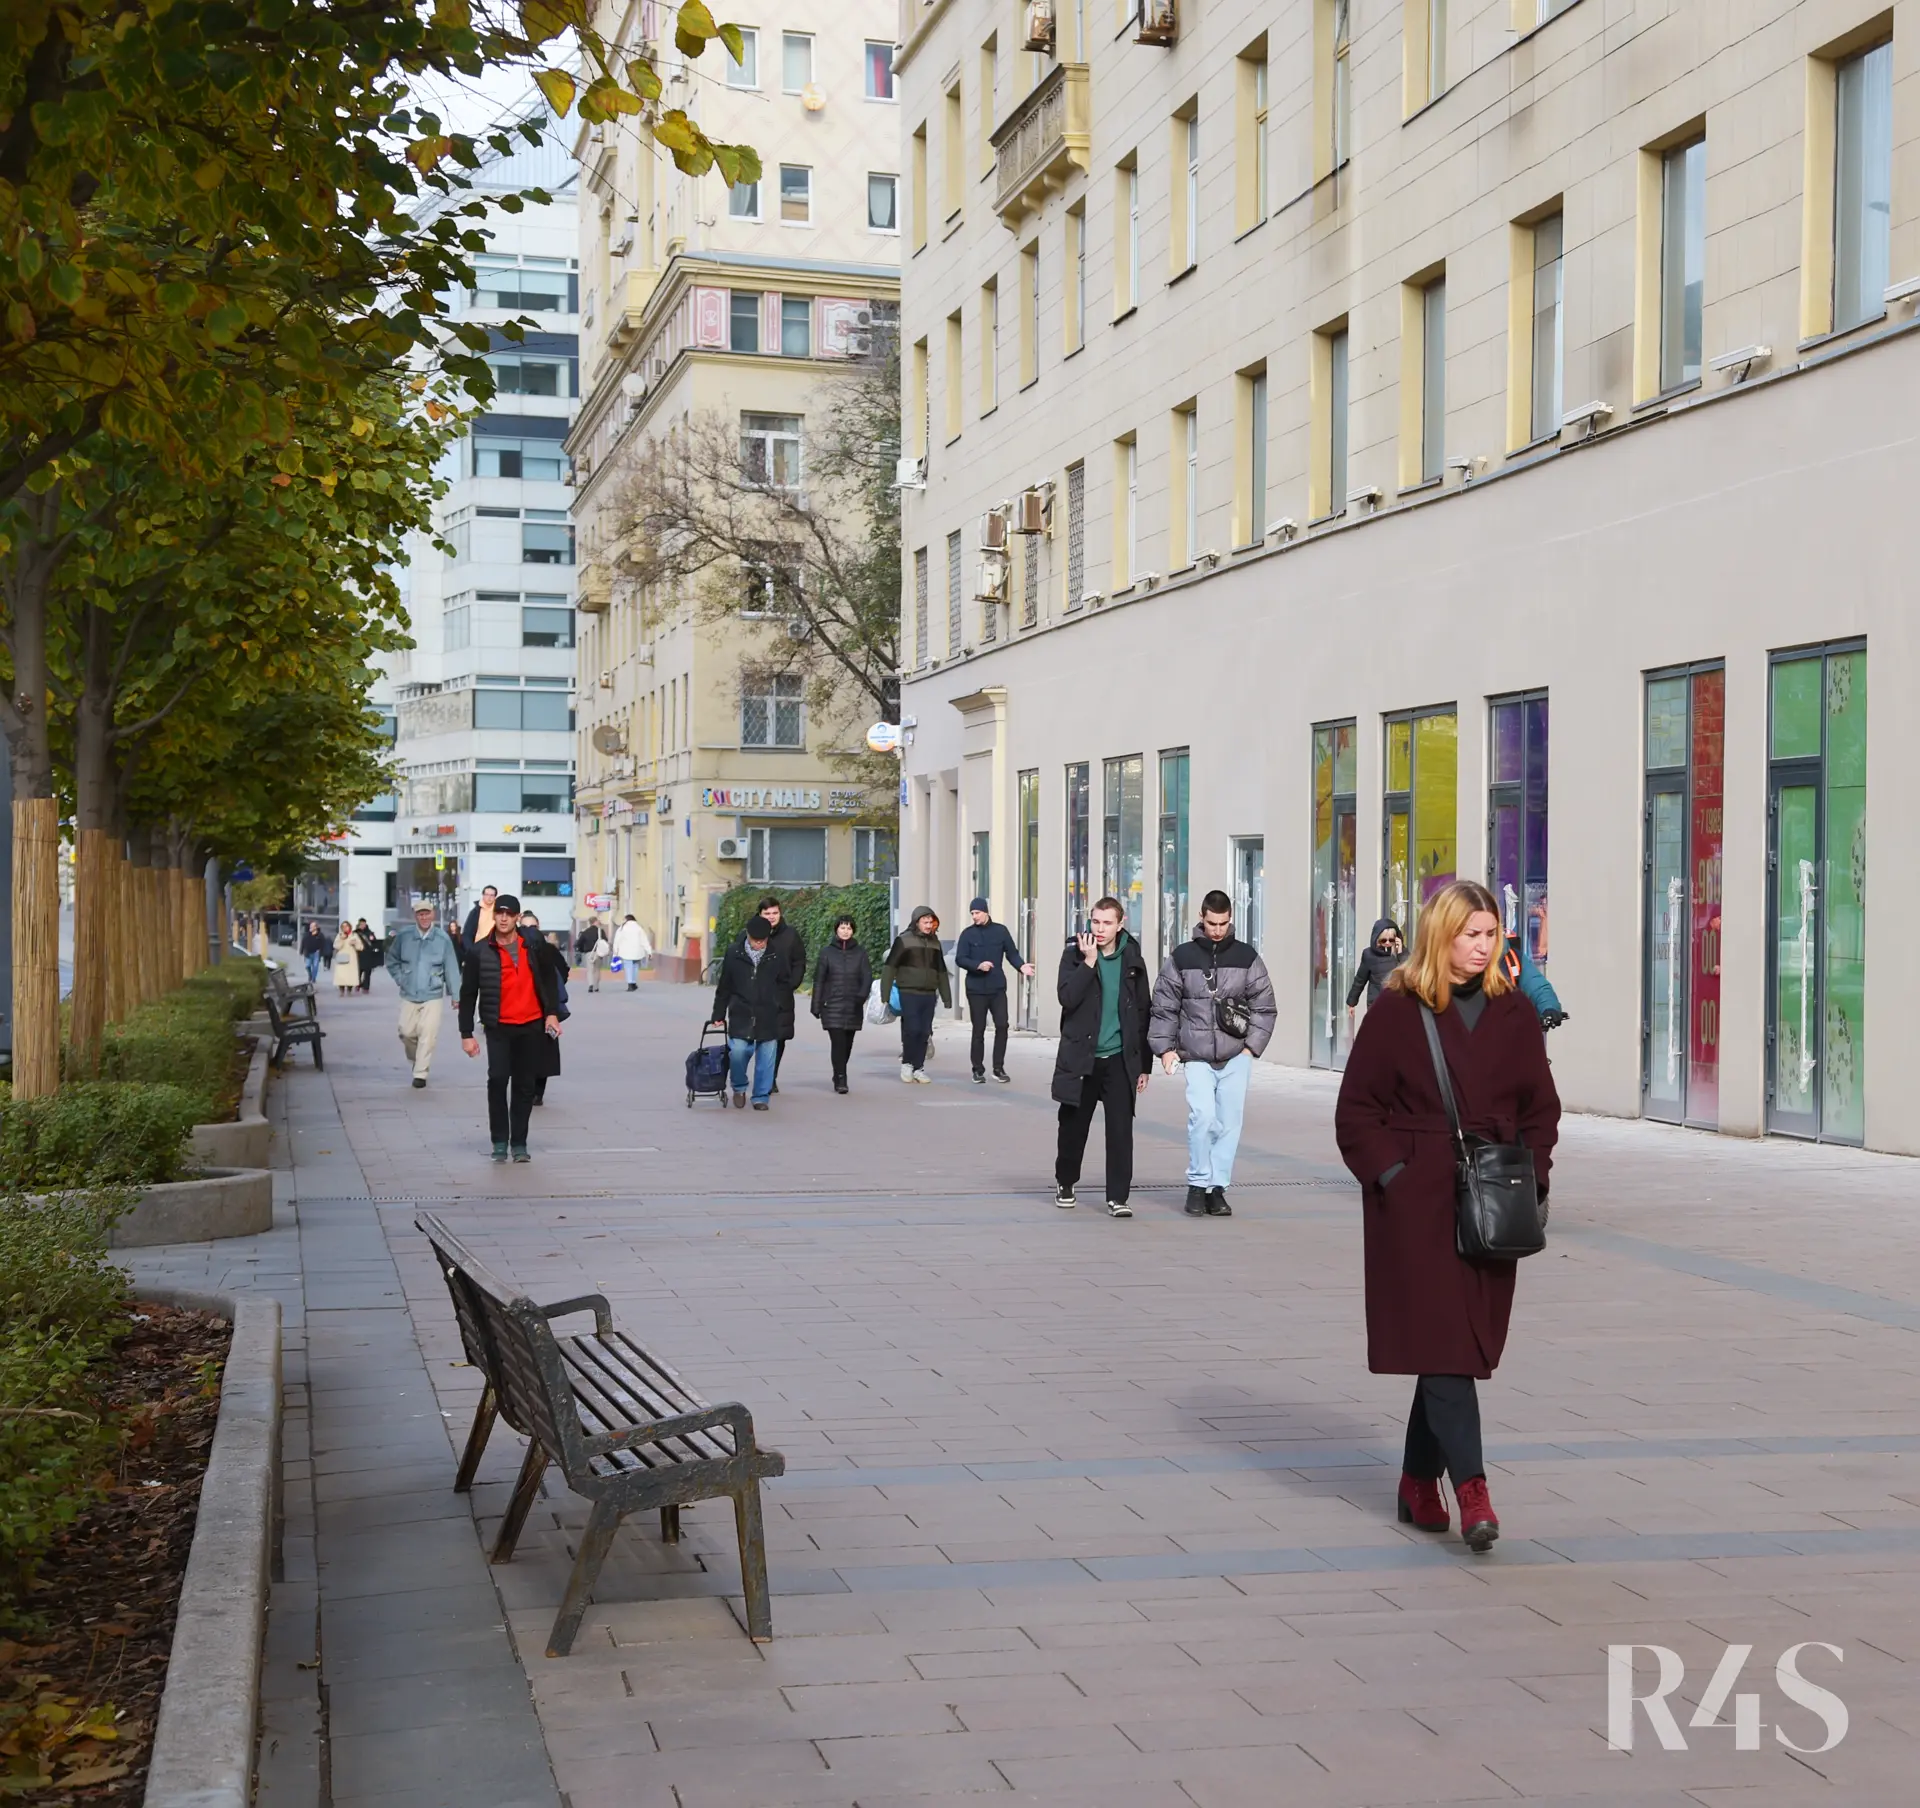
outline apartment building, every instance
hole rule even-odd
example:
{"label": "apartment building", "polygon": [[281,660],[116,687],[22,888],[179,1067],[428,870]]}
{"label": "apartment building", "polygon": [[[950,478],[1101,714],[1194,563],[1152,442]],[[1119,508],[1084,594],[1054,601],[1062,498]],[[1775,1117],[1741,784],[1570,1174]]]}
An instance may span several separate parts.
{"label": "apartment building", "polygon": [[[717,171],[690,179],[628,127],[587,127],[580,132],[583,406],[570,446],[578,463],[574,510],[582,547],[578,823],[584,899],[603,913],[637,915],[672,971],[698,972],[719,898],[743,880],[799,885],[891,875],[894,837],[852,821],[866,800],[833,763],[835,725],[813,721],[801,677],[773,668],[790,620],[775,604],[721,621],[692,582],[670,594],[644,594],[625,558],[631,526],[623,486],[670,433],[721,420],[738,433],[743,467],[825,509],[835,500],[808,483],[809,424],[897,312],[901,134],[892,74],[893,8],[882,0],[784,0],[765,14],[726,10],[743,28],[746,55],[735,65],[717,47],[690,67],[674,60],[670,10],[648,4],[602,23],[654,43],[663,18],[670,32],[659,53],[670,94],[717,140],[752,143],[763,161],[761,180],[729,187]],[[745,566],[711,581],[765,587],[766,573]]]}
{"label": "apartment building", "polygon": [[[295,900],[302,909],[390,924],[404,921],[419,898],[462,912],[486,883],[521,896],[549,928],[565,933],[572,910],[574,847],[572,708],[575,562],[566,438],[578,401],[579,274],[574,162],[542,102],[528,103],[550,128],[541,142],[490,156],[474,183],[483,193],[514,194],[538,186],[553,199],[490,217],[487,251],[474,257],[475,288],[446,297],[449,316],[489,327],[497,390],[492,402],[444,456],[437,473],[449,486],[434,508],[434,535],[411,535],[399,578],[414,646],[378,660],[371,697],[394,737],[397,789],[357,812],[350,833]],[[518,341],[501,329],[527,322]]]}
{"label": "apartment building", "polygon": [[895,68],[909,145],[902,334],[907,347],[903,884],[951,911],[979,890],[1038,947],[1057,947],[1103,892],[1123,898],[1151,959],[1189,932],[1202,891],[1225,887],[1273,972],[1282,1010],[1271,1059],[1338,1068],[1351,1041],[1345,991],[1375,915],[1414,927],[1423,898],[1456,874],[1487,880],[1573,1015],[1550,1046],[1571,1105],[1742,1134],[1776,1133],[1920,1153],[1920,1121],[1901,1079],[1920,1057],[1920,983],[1901,906],[1920,879],[1920,837],[1890,811],[1867,859],[1867,796],[1888,797],[1920,763],[1901,502],[1920,477],[1911,399],[1920,389],[1920,5],[1859,0],[1470,0],[937,0],[905,7]]}

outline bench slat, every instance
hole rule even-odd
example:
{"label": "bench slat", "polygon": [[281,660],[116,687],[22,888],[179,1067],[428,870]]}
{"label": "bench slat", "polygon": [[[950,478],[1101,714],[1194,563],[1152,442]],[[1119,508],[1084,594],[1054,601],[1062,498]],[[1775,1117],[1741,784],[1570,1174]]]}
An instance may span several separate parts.
{"label": "bench slat", "polygon": [[[590,1433],[611,1433],[629,1427],[705,1409],[704,1401],[691,1406],[656,1398],[634,1387],[629,1377],[598,1362],[594,1339],[578,1338],[563,1341],[562,1351],[584,1428]],[[673,1437],[650,1447],[661,1450],[669,1462],[726,1461],[734,1455],[732,1439],[724,1429],[718,1429]]]}

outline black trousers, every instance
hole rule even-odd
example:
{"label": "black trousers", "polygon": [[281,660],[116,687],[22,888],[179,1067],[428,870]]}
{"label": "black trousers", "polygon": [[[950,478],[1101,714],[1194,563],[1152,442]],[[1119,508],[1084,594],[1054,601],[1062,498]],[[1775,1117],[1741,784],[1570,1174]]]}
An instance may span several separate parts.
{"label": "black trousers", "polygon": [[492,1142],[525,1146],[535,1092],[545,1068],[545,1029],[542,1020],[531,1023],[488,1027],[485,1032],[488,1058],[487,1090],[490,1134]]}
{"label": "black trousers", "polygon": [[937,999],[934,994],[902,990],[900,1023],[903,1064],[916,1070],[924,1067],[929,1037],[933,1029]]}
{"label": "black trousers", "polygon": [[1136,1089],[1127,1074],[1122,1056],[1096,1058],[1092,1074],[1084,1081],[1079,1105],[1060,1105],[1056,1175],[1057,1184],[1070,1187],[1077,1183],[1096,1105],[1104,1108],[1106,1171],[1106,1199],[1123,1203],[1129,1199],[1133,1164],[1133,1130]]}
{"label": "black trousers", "polygon": [[1451,1476],[1455,1486],[1485,1474],[1478,1400],[1474,1377],[1453,1375],[1426,1375],[1418,1378],[1407,1430],[1403,1472],[1417,1479],[1438,1479],[1444,1471]]}
{"label": "black trousers", "polygon": [[776,1043],[776,1054],[774,1060],[774,1075],[777,1082],[780,1063],[790,1038],[779,1038]]}
{"label": "black trousers", "polygon": [[1004,1069],[1009,1030],[1007,990],[1003,989],[988,993],[968,992],[968,1002],[971,1019],[971,1067],[976,1074],[984,1071],[983,1056],[987,1021],[990,1016],[994,1026],[993,1068],[996,1073]]}
{"label": "black trousers", "polygon": [[827,1032],[829,1042],[833,1077],[837,1080],[845,1080],[847,1067],[857,1030],[850,1028],[829,1028]]}

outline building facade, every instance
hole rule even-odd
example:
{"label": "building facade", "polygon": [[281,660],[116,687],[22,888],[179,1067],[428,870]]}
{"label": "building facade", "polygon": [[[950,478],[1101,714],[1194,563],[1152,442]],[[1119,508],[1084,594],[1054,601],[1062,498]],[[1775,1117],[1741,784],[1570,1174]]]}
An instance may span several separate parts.
{"label": "building facade", "polygon": [[[435,535],[412,535],[402,573],[413,649],[381,660],[372,700],[393,727],[398,789],[358,813],[330,880],[338,913],[376,925],[406,920],[416,899],[463,912],[487,883],[520,896],[548,928],[565,933],[574,907],[573,747],[574,549],[566,437],[578,405],[580,300],[574,163],[565,143],[552,133],[540,144],[490,159],[474,186],[500,195],[540,186],[553,200],[490,218],[487,253],[475,257],[476,287],[447,299],[449,316],[492,328],[495,399],[444,457],[438,473],[450,486],[435,507]],[[306,904],[324,910],[329,879],[323,871]],[[498,329],[513,321],[526,323],[517,342]]]}
{"label": "building facade", "polygon": [[907,8],[896,67],[909,146],[902,331],[906,347],[905,637],[903,887],[952,910],[978,889],[1042,948],[1057,947],[1103,891],[1122,897],[1151,958],[1189,932],[1201,892],[1227,888],[1273,972],[1282,1012],[1272,1058],[1337,1068],[1350,1045],[1347,982],[1376,915],[1413,929],[1422,900],[1456,874],[1489,882],[1572,1014],[1550,1045],[1569,1104],[1743,1134],[1783,1133],[1920,1153],[1920,1122],[1901,1081],[1920,1053],[1920,987],[1897,906],[1920,877],[1920,837],[1885,807],[1867,860],[1867,798],[1887,798],[1920,756],[1916,654],[1897,522],[1920,465],[1908,399],[1920,384],[1920,6],[1761,0],[1733,15],[1695,0],[1463,0],[1003,4],[939,0]]}
{"label": "building facade", "polygon": [[[865,800],[835,766],[832,726],[812,720],[799,676],[764,672],[765,649],[790,631],[780,612],[719,620],[695,592],[645,596],[626,568],[625,481],[674,429],[722,420],[765,481],[807,493],[808,424],[897,313],[900,175],[898,109],[892,82],[893,11],[883,0],[788,0],[779,14],[742,18],[746,55],[736,66],[717,47],[687,68],[668,44],[658,51],[670,91],[715,139],[752,143],[764,163],[760,182],[729,187],[716,172],[689,179],[628,126],[581,128],[582,407],[571,443],[579,467],[574,501],[581,551],[578,768],[582,898],[609,921],[631,912],[645,925],[668,971],[697,971],[707,956],[711,916],[725,890],[746,880],[798,886],[891,874],[893,836],[852,822]],[[655,42],[656,10],[650,3],[602,23]]]}

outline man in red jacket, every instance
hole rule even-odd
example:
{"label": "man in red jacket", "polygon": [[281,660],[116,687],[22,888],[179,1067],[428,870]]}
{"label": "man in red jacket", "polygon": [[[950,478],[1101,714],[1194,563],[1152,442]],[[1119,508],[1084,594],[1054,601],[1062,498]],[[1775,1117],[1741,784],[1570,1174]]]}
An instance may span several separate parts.
{"label": "man in red jacket", "polygon": [[469,949],[463,963],[459,1013],[462,1047],[470,1058],[480,1052],[475,1033],[476,1009],[487,1040],[489,1121],[494,1161],[528,1162],[527,1136],[534,1096],[544,1065],[543,1035],[557,1038],[561,1032],[557,986],[550,967],[520,935],[518,898],[502,894],[493,903],[493,932]]}

